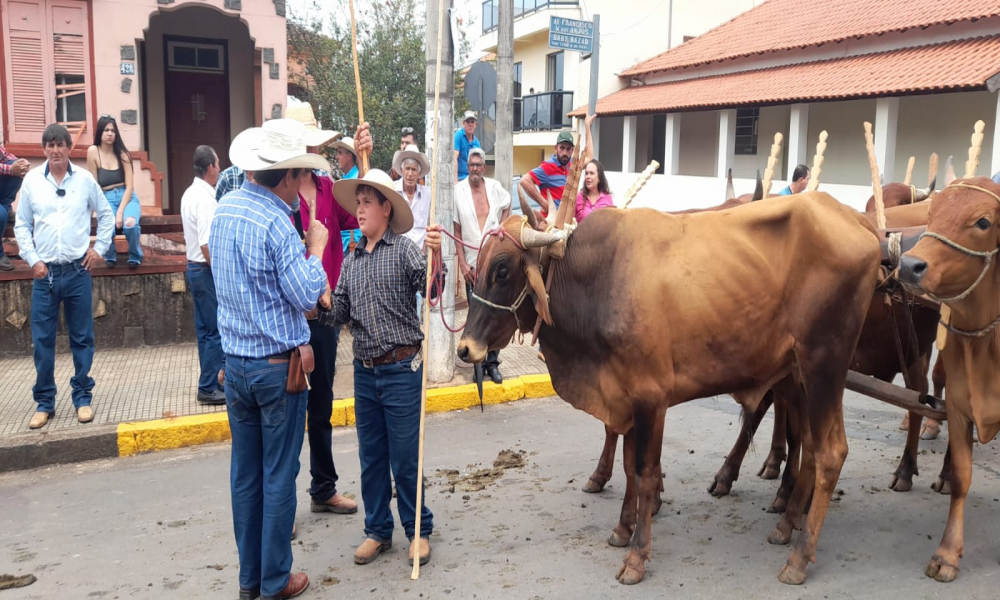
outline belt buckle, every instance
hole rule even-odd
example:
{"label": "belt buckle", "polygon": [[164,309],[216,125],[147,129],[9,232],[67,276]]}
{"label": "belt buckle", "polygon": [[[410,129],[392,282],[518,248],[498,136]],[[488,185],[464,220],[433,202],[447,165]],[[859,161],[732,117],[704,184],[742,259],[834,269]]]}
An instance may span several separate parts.
{"label": "belt buckle", "polygon": [[373,360],[371,359],[362,359],[362,363],[364,367],[369,369],[373,369],[374,365]]}

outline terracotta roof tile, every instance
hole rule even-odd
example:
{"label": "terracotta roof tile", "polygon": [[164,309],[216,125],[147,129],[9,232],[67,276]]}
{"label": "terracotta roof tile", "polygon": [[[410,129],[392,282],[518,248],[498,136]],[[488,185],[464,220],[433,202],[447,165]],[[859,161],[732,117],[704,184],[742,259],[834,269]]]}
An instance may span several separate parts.
{"label": "terracotta roof tile", "polygon": [[[600,99],[597,104],[597,114],[602,115],[657,113],[778,104],[949,91],[984,89],[987,80],[1000,71],[1000,36],[991,36],[825,61],[806,63],[644,86],[629,87]],[[585,107],[580,107],[569,114],[576,117],[583,116]]]}
{"label": "terracotta roof tile", "polygon": [[620,76],[626,77],[722,61],[740,57],[814,46],[850,39],[931,26],[1000,16],[1000,3],[996,0],[830,0],[812,2],[804,0],[768,0],[760,5],[738,16],[703,35],[625,70]]}

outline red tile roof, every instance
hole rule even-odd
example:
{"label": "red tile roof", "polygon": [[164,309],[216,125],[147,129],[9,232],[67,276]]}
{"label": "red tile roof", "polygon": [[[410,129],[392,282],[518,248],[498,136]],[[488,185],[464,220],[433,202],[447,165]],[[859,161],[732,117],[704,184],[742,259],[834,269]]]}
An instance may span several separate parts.
{"label": "red tile roof", "polygon": [[625,70],[620,76],[628,77],[773,52],[810,47],[851,39],[932,26],[1000,16],[1000,0],[768,0],[762,4],[696,38]]}
{"label": "red tile roof", "polygon": [[[597,115],[658,113],[831,100],[936,92],[985,89],[986,81],[1000,71],[1000,36],[991,36],[825,61],[806,63],[644,86],[629,87],[600,99],[597,104]],[[575,117],[583,116],[585,107],[580,107],[569,114]]]}

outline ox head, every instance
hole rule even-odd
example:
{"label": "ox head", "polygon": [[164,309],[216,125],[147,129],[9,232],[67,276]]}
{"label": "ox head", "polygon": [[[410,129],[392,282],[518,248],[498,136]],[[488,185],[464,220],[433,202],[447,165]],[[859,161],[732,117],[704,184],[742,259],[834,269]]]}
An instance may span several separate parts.
{"label": "ox head", "polygon": [[552,320],[540,266],[540,249],[565,238],[562,232],[545,233],[535,230],[517,215],[508,217],[501,229],[489,234],[480,251],[476,267],[477,278],[473,289],[475,297],[469,298],[469,310],[464,332],[458,344],[458,356],[465,362],[478,363],[485,359],[488,351],[501,349],[506,346],[517,331],[526,333],[534,326],[536,315],[551,326]]}
{"label": "ox head", "polygon": [[984,278],[995,259],[1000,243],[1000,186],[987,178],[981,177],[956,181],[936,195],[929,210],[927,230],[916,245],[902,256],[899,275],[900,282],[918,293],[931,295],[945,302],[958,301],[967,296]]}

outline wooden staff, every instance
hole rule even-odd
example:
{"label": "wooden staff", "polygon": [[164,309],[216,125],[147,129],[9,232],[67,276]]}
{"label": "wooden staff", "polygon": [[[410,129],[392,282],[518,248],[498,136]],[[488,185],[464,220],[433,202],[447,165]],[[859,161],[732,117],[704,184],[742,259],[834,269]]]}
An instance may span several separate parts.
{"label": "wooden staff", "polygon": [[915,165],[915,156],[910,156],[908,162],[908,164],[904,181],[904,185],[910,186],[911,182],[912,176]]}
{"label": "wooden staff", "polygon": [[779,132],[774,134],[774,141],[771,147],[771,150],[766,167],[762,184],[763,194],[762,198],[767,198],[771,189],[774,172],[783,141],[783,134]]}
{"label": "wooden staff", "polygon": [[[363,107],[362,91],[359,72],[359,67],[357,49],[356,30],[356,26],[353,0],[350,0],[352,47],[353,63],[355,78],[358,107],[359,121],[359,125],[365,122]],[[368,153],[364,152],[357,155],[360,160],[359,171],[359,178],[363,176],[369,169]]]}
{"label": "wooden staff", "polygon": [[876,210],[876,221],[878,229],[883,229],[886,227],[885,214],[880,173],[874,149],[874,140],[872,130],[872,124],[866,121],[864,124],[866,144],[872,179],[872,184]]}
{"label": "wooden staff", "polygon": [[939,156],[935,153],[930,154],[928,178],[927,181],[929,186],[936,178],[939,162]]}
{"label": "wooden staff", "polygon": [[824,160],[824,153],[827,145],[826,143],[828,136],[827,130],[822,130],[819,135],[819,140],[816,146],[816,152],[814,156],[813,165],[811,171],[811,178],[807,186],[807,191],[817,191],[819,183],[819,176],[822,171],[822,167]]}
{"label": "wooden staff", "polygon": [[659,167],[659,163],[657,161],[653,160],[641,174],[637,180],[630,187],[624,196],[624,202],[621,208],[628,208],[634,198]]}
{"label": "wooden staff", "polygon": [[[429,333],[431,288],[433,277],[427,277],[425,288],[422,327],[423,340],[422,345],[422,353],[423,361],[419,429],[418,464],[414,534],[414,541],[417,545],[415,549],[411,580],[419,579],[420,567],[420,550],[423,544],[420,534],[421,530],[421,517],[423,498],[423,474],[427,381],[427,363],[429,356]],[[441,78],[442,38],[445,10],[445,2],[439,2],[435,88],[434,101],[434,118],[432,131],[436,134],[438,127]],[[435,139],[432,155],[431,186],[431,199],[428,223],[435,223],[436,200],[439,150],[445,139]],[[426,252],[427,267],[433,274],[432,263],[432,251],[428,248]]]}

